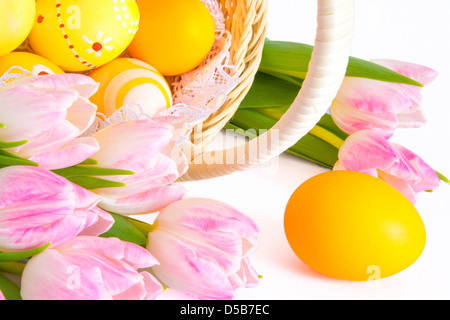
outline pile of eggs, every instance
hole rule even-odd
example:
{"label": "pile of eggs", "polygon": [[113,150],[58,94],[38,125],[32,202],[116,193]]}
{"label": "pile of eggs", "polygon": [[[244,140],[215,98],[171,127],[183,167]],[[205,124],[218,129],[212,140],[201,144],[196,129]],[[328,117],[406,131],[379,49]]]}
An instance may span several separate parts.
{"label": "pile of eggs", "polygon": [[[109,116],[122,106],[133,103],[141,106],[144,113],[153,115],[171,106],[172,96],[166,77],[180,75],[194,69],[206,58],[212,47],[215,37],[214,21],[208,9],[201,0],[172,0],[168,1],[154,0],[64,0],[0,0],[0,76],[8,72],[21,74],[20,68],[37,75],[81,72],[90,76],[101,84],[98,93],[91,98],[98,107],[98,112]],[[32,52],[19,52],[18,48],[27,38]],[[121,57],[124,52],[128,52],[128,57]]]}

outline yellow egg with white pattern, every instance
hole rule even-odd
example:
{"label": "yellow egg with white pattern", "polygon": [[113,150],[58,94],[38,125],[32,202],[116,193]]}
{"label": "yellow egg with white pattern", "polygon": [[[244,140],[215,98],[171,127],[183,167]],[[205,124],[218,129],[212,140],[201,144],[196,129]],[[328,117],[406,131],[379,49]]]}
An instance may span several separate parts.
{"label": "yellow egg with white pattern", "polygon": [[138,113],[142,113],[146,116],[154,116],[170,107],[173,102],[171,91],[169,86],[164,77],[155,68],[148,64],[139,60],[131,58],[119,58],[93,71],[88,75],[101,85],[98,90],[90,99],[90,101],[98,106],[98,112],[103,114],[109,117],[117,110],[122,107],[127,106]]}
{"label": "yellow egg with white pattern", "polygon": [[15,74],[19,76],[28,75],[36,75],[61,74],[65,72],[56,65],[50,61],[38,55],[32,53],[26,52],[12,52],[0,57],[0,75],[9,74]]}
{"label": "yellow egg with white pattern", "polygon": [[132,41],[139,26],[139,9],[135,0],[47,0],[36,0],[36,17],[34,25],[29,37],[31,47],[35,52],[51,61],[66,71],[77,72],[94,69],[111,61],[121,55]]}

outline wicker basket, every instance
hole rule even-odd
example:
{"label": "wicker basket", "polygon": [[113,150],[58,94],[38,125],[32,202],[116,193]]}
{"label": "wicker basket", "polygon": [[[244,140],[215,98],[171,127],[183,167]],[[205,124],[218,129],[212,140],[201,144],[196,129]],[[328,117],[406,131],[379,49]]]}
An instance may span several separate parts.
{"label": "wicker basket", "polygon": [[[232,37],[229,63],[234,66],[240,81],[227,94],[226,100],[220,109],[201,122],[195,123],[190,145],[185,150],[189,163],[189,170],[179,181],[186,181],[208,179],[255,167],[278,156],[288,149],[312,129],[326,112],[334,99],[345,75],[350,51],[353,26],[353,0],[318,0],[318,22],[315,47],[307,76],[297,98],[282,119],[268,132],[242,146],[210,152],[205,149],[214,139],[232,117],[251,87],[261,61],[267,27],[268,0],[218,0],[226,21],[226,27]],[[19,50],[32,52],[27,41]],[[260,145],[264,145],[265,152],[254,152]],[[213,161],[203,161],[206,159],[216,159]],[[240,160],[237,155],[243,155]]]}
{"label": "wicker basket", "polygon": [[[267,25],[268,0],[220,0],[220,4],[227,20],[227,29],[232,33],[231,63],[237,67],[241,81],[229,93],[223,106],[203,122],[196,125],[192,139],[196,150],[189,150],[188,155],[191,161],[188,172],[182,177],[183,181],[207,179],[225,175],[257,166],[278,156],[288,149],[312,129],[329,108],[339,89],[346,72],[351,45],[353,25],[353,0],[318,0],[318,22],[315,47],[307,76],[297,98],[284,116],[271,130],[241,146],[215,151],[205,151],[206,147],[231,118],[250,89],[261,60]],[[260,144],[265,146],[265,152],[255,152]],[[243,155],[243,159],[237,159],[237,155]]]}

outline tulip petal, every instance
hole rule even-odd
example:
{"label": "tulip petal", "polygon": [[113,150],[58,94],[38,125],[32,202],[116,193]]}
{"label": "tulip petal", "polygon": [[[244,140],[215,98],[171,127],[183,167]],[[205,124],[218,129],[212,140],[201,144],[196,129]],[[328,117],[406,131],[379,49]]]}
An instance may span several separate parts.
{"label": "tulip petal", "polygon": [[164,209],[164,211],[158,217],[158,221],[162,221],[168,224],[177,224],[201,230],[206,232],[218,230],[219,231],[236,233],[242,237],[251,238],[255,238],[259,236],[259,231],[257,225],[248,217],[244,215],[232,207],[224,203],[215,200],[199,198],[189,198],[172,204]]}
{"label": "tulip petal", "polygon": [[386,140],[387,133],[377,130],[361,130],[349,136],[339,151],[339,160],[341,165],[348,170],[354,171],[365,172],[375,168],[384,169],[389,168],[399,160],[396,152],[392,146]]}
{"label": "tulip petal", "polygon": [[394,71],[419,82],[424,85],[426,85],[430,83],[438,76],[438,72],[428,67],[417,64],[401,61],[389,59],[377,59],[371,61],[388,68]]}
{"label": "tulip petal", "polygon": [[103,285],[107,291],[114,297],[123,297],[138,293],[140,296],[134,298],[141,298],[145,297],[143,276],[136,272],[136,268],[147,268],[152,266],[157,262],[153,256],[145,249],[137,245],[120,240],[116,238],[101,238],[80,236],[62,245],[57,249],[61,252],[65,253],[65,260],[82,267],[87,267],[91,265],[98,265],[101,270],[103,281]]}
{"label": "tulip petal", "polygon": [[53,127],[59,126],[65,121],[67,110],[78,96],[77,92],[69,89],[54,91],[32,87],[28,85],[16,86],[8,90],[0,90],[0,117],[4,126],[0,134],[0,140],[9,142],[16,141],[29,140],[41,134],[49,129],[49,124]]}
{"label": "tulip petal", "polygon": [[412,184],[412,188],[416,193],[429,190],[433,190],[437,188],[440,184],[440,179],[438,175],[435,170],[430,167],[427,163],[412,151],[400,145],[396,144],[392,144],[406,159],[416,171],[418,175],[416,182]]}
{"label": "tulip petal", "polygon": [[142,277],[142,281],[137,283],[129,289],[119,294],[114,296],[114,300],[153,300],[160,295],[163,290],[162,286],[159,282],[154,276],[147,272],[141,272],[138,274]]}
{"label": "tulip petal", "polygon": [[103,286],[103,281],[100,268],[96,265],[85,267],[80,266],[67,260],[58,252],[52,249],[48,249],[43,252],[31,258],[27,263],[21,279],[21,295],[24,300],[105,300],[112,299],[111,295],[107,292]]}
{"label": "tulip petal", "polygon": [[157,154],[154,158],[150,169],[144,170],[128,176],[107,176],[103,178],[124,183],[127,185],[120,188],[112,188],[96,189],[95,192],[101,196],[116,199],[124,198],[147,191],[147,190],[170,184],[174,182],[178,179],[179,175],[178,169],[176,163],[171,159],[162,154]]}
{"label": "tulip petal", "polygon": [[160,124],[149,119],[144,120],[123,122],[115,123],[95,133],[92,137],[96,139],[100,145],[100,151],[92,158],[98,161],[100,166],[105,167],[128,170],[138,172],[149,169],[153,162],[151,160],[170,142],[173,131],[173,127],[164,124]]}
{"label": "tulip petal", "polygon": [[348,105],[357,110],[378,113],[384,113],[388,112],[393,113],[403,112],[406,110],[414,110],[419,108],[421,102],[420,87],[389,83],[370,79],[346,77],[336,98],[344,104]]}
{"label": "tulip petal", "polygon": [[114,238],[102,238],[87,236],[80,236],[73,239],[69,242],[61,245],[58,248],[61,252],[74,250],[72,248],[79,248],[86,251],[93,251],[114,260],[120,261],[134,269],[151,267],[157,264],[158,262],[152,254],[140,246]]}
{"label": "tulip petal", "polygon": [[438,187],[440,183],[440,179],[437,173],[417,155],[403,146],[389,142],[390,135],[381,130],[361,130],[349,136],[344,143],[339,152],[339,160],[335,165],[334,170],[347,170],[363,172],[378,177],[394,187],[405,195],[412,203],[416,203],[416,194],[426,190],[432,190]]}
{"label": "tulip petal", "polygon": [[80,135],[84,133],[88,129],[89,129],[94,122],[96,117],[97,106],[90,102],[87,98],[80,96],[77,100],[73,102],[72,106],[67,110],[67,115],[66,120],[68,121],[76,127],[77,127]]}
{"label": "tulip petal", "polygon": [[175,233],[187,243],[191,243],[190,247],[194,249],[198,256],[208,261],[215,261],[222,269],[227,274],[236,272],[240,267],[240,262],[243,257],[249,255],[258,245],[256,239],[259,235],[259,230],[253,221],[230,206],[220,202],[208,199],[203,199],[191,198],[173,203],[161,211],[157,219],[157,226]]}
{"label": "tulip petal", "polygon": [[229,276],[230,283],[232,284],[234,290],[241,288],[253,288],[259,284],[259,278],[257,273],[251,265],[248,258],[242,259],[241,267],[236,273]]}
{"label": "tulip petal", "polygon": [[99,207],[108,211],[128,215],[144,214],[156,212],[170,204],[181,199],[184,195],[186,191],[184,187],[177,185],[169,185],[151,189],[141,193],[127,197],[118,199],[114,199],[103,197],[99,204]]}
{"label": "tulip petal", "polygon": [[18,155],[25,158],[31,157],[31,156],[49,152],[53,150],[61,147],[68,143],[79,135],[78,129],[69,122],[65,121],[60,124],[32,138],[32,140],[23,145],[12,150]]}
{"label": "tulip petal", "polygon": [[163,287],[161,284],[154,276],[147,272],[141,272],[140,274],[143,276],[145,288],[147,293],[145,297],[144,296],[144,300],[153,300],[162,293],[163,289]]}
{"label": "tulip petal", "polygon": [[157,229],[149,235],[149,239],[148,250],[151,251],[160,262],[160,265],[151,268],[155,275],[168,287],[183,291],[202,299],[231,299],[235,294],[226,274],[214,263],[203,259],[197,256],[197,253],[193,250],[181,240],[166,232],[161,231]]}
{"label": "tulip petal", "polygon": [[[0,169],[0,194],[2,195],[0,198],[0,208],[4,208],[15,203],[18,203],[32,199],[36,199],[47,196],[52,196],[62,198],[68,198],[74,187],[65,179],[60,176],[43,169],[35,167],[16,166],[6,167],[7,168]],[[39,188],[35,187],[39,182]]]}
{"label": "tulip petal", "polygon": [[99,88],[100,84],[96,82],[90,77],[85,75],[73,73],[68,73],[66,74],[56,74],[33,77],[28,78],[27,83],[35,87],[42,88],[59,90],[62,89],[69,88],[77,92],[81,97],[90,98]]}
{"label": "tulip petal", "polygon": [[76,165],[84,161],[94,155],[99,149],[99,144],[95,139],[86,137],[87,138],[79,138],[75,139],[58,149],[44,153],[35,155],[28,159],[40,164],[40,167],[50,170],[62,169]]}
{"label": "tulip petal", "polygon": [[379,169],[379,173],[378,177],[401,192],[411,203],[415,204],[416,202],[416,195],[409,184],[404,180],[393,175],[389,174],[386,173],[380,170]]}
{"label": "tulip petal", "polygon": [[97,205],[100,200],[98,196],[91,192],[82,188],[77,185],[73,184],[74,188],[74,192],[76,196],[76,204],[77,210],[81,210],[90,213],[86,219],[85,228],[78,235],[98,236],[110,230],[113,225],[115,221],[113,217],[108,213],[104,211],[97,207]]}
{"label": "tulip petal", "polygon": [[138,299],[153,298],[161,292],[162,288],[155,278],[145,272],[139,273],[135,268],[152,266],[155,262],[153,256],[142,247],[113,238],[89,237],[81,236],[68,241],[53,249],[49,249],[31,258],[25,268],[22,278],[22,292],[24,299],[45,299],[49,300],[62,299],[104,300],[109,299]]}
{"label": "tulip petal", "polygon": [[32,167],[15,166],[5,168],[0,170],[0,214],[0,250],[9,251],[27,250],[38,247],[51,242],[53,247],[71,239],[82,232],[97,235],[108,231],[114,221],[110,215],[96,207],[99,200],[97,196],[71,183],[62,177],[44,169]]}
{"label": "tulip petal", "polygon": [[330,108],[330,113],[333,120],[340,129],[349,134],[352,134],[361,130],[372,129],[376,129],[376,128],[392,132],[400,125],[399,119],[396,114],[387,112],[379,113],[373,113],[357,110],[337,100],[335,100]]}

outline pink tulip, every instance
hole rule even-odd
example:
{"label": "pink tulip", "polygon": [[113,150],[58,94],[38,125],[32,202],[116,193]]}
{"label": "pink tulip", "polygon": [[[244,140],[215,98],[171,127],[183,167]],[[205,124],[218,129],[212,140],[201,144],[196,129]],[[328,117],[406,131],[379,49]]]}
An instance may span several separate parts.
{"label": "pink tulip", "polygon": [[147,248],[156,258],[160,264],[152,268],[153,274],[169,288],[182,291],[200,299],[231,299],[238,288],[256,286],[258,282],[258,275],[250,264],[249,257],[257,247],[258,228],[252,220],[228,205],[213,200],[203,199],[186,199],[171,204],[160,212],[149,235],[149,239]]}
{"label": "pink tulip", "polygon": [[0,301],[5,300],[6,300],[2,292],[1,291],[0,289]]}
{"label": "pink tulip", "polygon": [[[335,123],[345,132],[351,134],[359,130],[378,128],[391,132],[400,127],[407,128],[414,128],[422,126],[426,121],[421,109],[421,88],[417,86],[379,81],[369,79],[352,77],[346,77],[337,96],[330,109],[330,113]],[[425,85],[429,83],[436,78],[437,72],[429,68],[415,64],[391,60],[374,60],[374,62],[415,80]]]}
{"label": "pink tulip", "polygon": [[102,198],[99,206],[106,210],[121,214],[143,214],[155,212],[169,204],[182,198],[185,192],[185,188],[173,184],[187,169],[187,163],[186,159],[176,143],[179,138],[178,126],[184,123],[180,119],[164,118],[157,118],[134,121],[122,122],[113,124],[99,131],[93,135],[100,145],[100,149],[92,158],[98,161],[99,165],[103,167],[134,171],[135,175],[107,177],[108,179],[125,183],[125,187],[92,190]]}
{"label": "pink tulip", "polygon": [[89,77],[76,74],[60,74],[21,78],[12,82],[0,88],[0,122],[4,127],[0,129],[0,141],[7,142],[28,141],[24,145],[7,150],[20,156],[39,163],[42,167],[49,169],[59,169],[77,164],[85,160],[98,150],[98,145],[95,139],[78,137],[89,128],[95,119],[97,107],[87,99],[95,93],[99,85]]}
{"label": "pink tulip", "polygon": [[31,258],[26,264],[21,281],[21,296],[25,300],[147,300],[156,298],[162,290],[161,284],[149,273],[137,269],[148,268],[158,263],[154,257],[146,250],[138,245],[120,240],[116,238],[108,238],[80,236],[51,249],[47,249]]}
{"label": "pink tulip", "polygon": [[54,247],[78,235],[84,234],[91,235],[99,235],[109,230],[114,222],[112,216],[96,206],[99,200],[96,195],[47,170],[35,167],[17,166],[13,166],[0,169],[0,251],[21,251],[39,247],[51,242]]}
{"label": "pink tulip", "polygon": [[416,203],[416,194],[423,191],[436,189],[440,183],[440,179],[436,172],[418,156],[404,147],[389,141],[391,134],[383,130],[361,130],[349,136],[344,143],[339,152],[339,159],[334,168],[336,170],[345,170],[356,171],[366,173],[379,178],[385,181],[403,193],[412,203]]}

